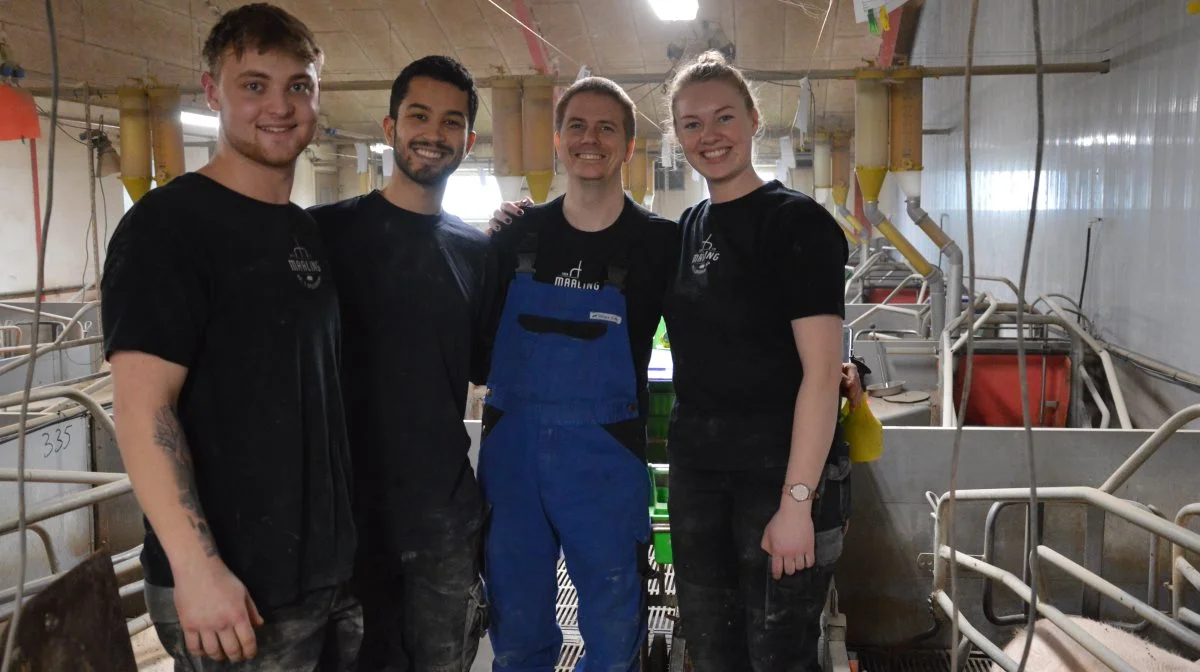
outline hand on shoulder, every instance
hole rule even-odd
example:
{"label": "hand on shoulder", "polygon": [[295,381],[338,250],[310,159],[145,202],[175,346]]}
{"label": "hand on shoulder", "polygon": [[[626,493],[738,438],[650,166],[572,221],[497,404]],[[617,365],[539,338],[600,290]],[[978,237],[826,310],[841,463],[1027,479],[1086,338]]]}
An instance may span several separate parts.
{"label": "hand on shoulder", "polygon": [[512,223],[512,217],[518,217],[524,214],[524,208],[534,204],[530,198],[524,198],[519,201],[513,202],[503,202],[499,208],[495,210],[492,218],[489,222],[486,231],[489,236],[496,232],[501,230]]}

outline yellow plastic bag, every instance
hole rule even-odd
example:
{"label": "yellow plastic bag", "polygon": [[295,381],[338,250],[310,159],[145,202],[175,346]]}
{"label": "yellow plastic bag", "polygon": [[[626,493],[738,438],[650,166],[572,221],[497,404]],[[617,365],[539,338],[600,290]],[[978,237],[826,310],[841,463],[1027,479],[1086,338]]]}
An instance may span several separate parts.
{"label": "yellow plastic bag", "polygon": [[883,435],[882,424],[873,414],[865,397],[855,410],[849,410],[849,400],[843,400],[839,417],[843,428],[843,435],[849,446],[850,458],[852,462],[862,463],[875,461],[881,457],[883,452]]}

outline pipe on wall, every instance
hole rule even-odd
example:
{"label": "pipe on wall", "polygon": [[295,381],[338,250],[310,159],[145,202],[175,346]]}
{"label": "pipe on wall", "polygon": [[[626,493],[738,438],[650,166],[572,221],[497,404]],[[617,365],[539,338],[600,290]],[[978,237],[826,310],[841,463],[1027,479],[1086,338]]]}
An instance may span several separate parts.
{"label": "pipe on wall", "polygon": [[532,199],[537,203],[544,203],[548,196],[554,173],[553,84],[552,77],[527,77],[523,82],[522,129],[523,166]]}
{"label": "pipe on wall", "polygon": [[493,128],[492,147],[493,155],[492,162],[493,172],[498,182],[503,200],[508,201],[519,201],[521,186],[524,178],[523,145],[522,96],[521,79],[514,77],[497,77],[491,90]]}
{"label": "pipe on wall", "polygon": [[120,102],[120,142],[121,180],[128,192],[132,201],[136,203],[150,189],[152,162],[148,95],[143,87],[123,87],[118,90]]}
{"label": "pipe on wall", "polygon": [[177,87],[156,87],[147,90],[152,138],[154,173],[157,186],[162,186],[185,172],[183,131],[180,113],[180,95]]}
{"label": "pipe on wall", "polygon": [[647,189],[647,160],[646,139],[637,137],[634,142],[634,152],[628,166],[628,181],[630,194],[634,201],[644,206]]}
{"label": "pipe on wall", "polygon": [[882,185],[888,169],[888,141],[889,125],[888,89],[882,82],[875,80],[858,80],[855,84],[856,88],[855,105],[855,163],[859,186],[862,191],[864,202],[877,202]]}

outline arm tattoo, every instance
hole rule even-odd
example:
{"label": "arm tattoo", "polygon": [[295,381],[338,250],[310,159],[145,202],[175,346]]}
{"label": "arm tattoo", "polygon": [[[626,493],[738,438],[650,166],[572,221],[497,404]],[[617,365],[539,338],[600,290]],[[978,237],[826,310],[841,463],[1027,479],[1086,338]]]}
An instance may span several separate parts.
{"label": "arm tattoo", "polygon": [[170,459],[177,486],[180,491],[180,503],[186,511],[189,522],[199,537],[207,557],[217,556],[217,549],[196,493],[192,459],[185,435],[174,410],[169,406],[164,406],[155,414],[154,431],[155,442],[166,454]]}

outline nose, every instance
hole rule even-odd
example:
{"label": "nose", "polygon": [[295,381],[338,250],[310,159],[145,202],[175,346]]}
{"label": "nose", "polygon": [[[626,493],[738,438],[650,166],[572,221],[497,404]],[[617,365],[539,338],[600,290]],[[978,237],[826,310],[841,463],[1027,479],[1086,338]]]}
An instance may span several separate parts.
{"label": "nose", "polygon": [[583,140],[587,143],[594,143],[598,142],[598,137],[597,130],[595,126],[588,125],[584,131]]}
{"label": "nose", "polygon": [[295,109],[295,105],[290,96],[286,87],[282,89],[275,89],[267,96],[266,107],[266,111],[272,116],[279,118],[286,118],[292,116]]}
{"label": "nose", "polygon": [[701,130],[700,139],[702,145],[709,145],[719,141],[719,136],[715,131],[715,127],[706,124]]}

